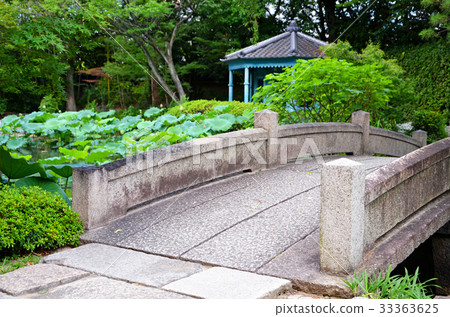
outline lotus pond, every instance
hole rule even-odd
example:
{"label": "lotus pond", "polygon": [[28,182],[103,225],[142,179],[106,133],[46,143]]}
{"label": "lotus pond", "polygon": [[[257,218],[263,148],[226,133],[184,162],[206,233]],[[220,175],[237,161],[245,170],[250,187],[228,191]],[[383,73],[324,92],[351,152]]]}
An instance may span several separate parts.
{"label": "lotus pond", "polygon": [[143,111],[138,115],[118,118],[115,111],[99,112],[84,110],[77,112],[52,113],[36,112],[24,115],[9,115],[1,120],[0,129],[0,183],[14,183],[18,186],[38,186],[61,195],[70,203],[72,169],[77,166],[88,165],[99,165],[141,152],[181,142],[225,132],[253,127],[253,114],[257,109],[246,109],[239,117],[229,113],[232,105],[219,105],[207,113],[172,115],[162,109],[153,107]]}
{"label": "lotus pond", "polygon": [[135,116],[127,116],[121,119],[117,118],[114,110],[103,112],[95,112],[91,110],[84,110],[77,112],[54,113],[36,112],[25,115],[11,115],[1,119],[0,130],[0,145],[4,145],[16,157],[23,157],[27,160],[44,164],[94,164],[99,165],[125,157],[129,155],[180,142],[224,132],[252,127],[254,111],[250,110],[244,112],[242,116],[235,116],[228,112],[231,106],[223,105],[215,107],[213,111],[203,114],[182,114],[178,117],[167,113],[161,108],[151,108]]}

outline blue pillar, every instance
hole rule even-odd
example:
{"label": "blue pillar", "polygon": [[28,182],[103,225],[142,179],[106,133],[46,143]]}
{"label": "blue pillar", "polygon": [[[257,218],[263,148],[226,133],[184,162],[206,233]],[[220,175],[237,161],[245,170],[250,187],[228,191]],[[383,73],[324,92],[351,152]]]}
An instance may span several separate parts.
{"label": "blue pillar", "polygon": [[249,88],[250,84],[249,75],[249,69],[247,66],[245,69],[244,87],[244,102],[247,103],[249,102]]}
{"label": "blue pillar", "polygon": [[233,71],[231,70],[229,70],[229,85],[228,83],[229,89],[229,96],[228,100],[231,101],[233,100]]}

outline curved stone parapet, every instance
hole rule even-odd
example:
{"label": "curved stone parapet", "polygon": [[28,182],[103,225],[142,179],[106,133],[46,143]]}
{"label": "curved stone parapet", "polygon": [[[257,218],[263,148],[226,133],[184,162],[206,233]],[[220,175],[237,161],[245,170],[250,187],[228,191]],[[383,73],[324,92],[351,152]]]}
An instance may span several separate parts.
{"label": "curved stone parapet", "polygon": [[365,250],[372,248],[376,240],[419,209],[434,199],[447,192],[450,188],[450,137],[414,151],[400,158],[370,174],[366,177],[365,200],[365,217],[364,246]]}
{"label": "curved stone parapet", "polygon": [[329,123],[310,123],[286,125],[279,127],[279,142],[285,146],[287,158],[289,160],[297,159],[306,154],[313,155],[323,155],[341,153],[356,153],[361,149],[362,127],[356,124],[344,123],[337,123],[331,122]]}
{"label": "curved stone parapet", "polygon": [[410,137],[403,134],[392,131],[374,127],[370,127],[369,132],[369,143],[367,152],[372,153],[398,157],[402,156],[419,148],[422,146],[420,141]]}

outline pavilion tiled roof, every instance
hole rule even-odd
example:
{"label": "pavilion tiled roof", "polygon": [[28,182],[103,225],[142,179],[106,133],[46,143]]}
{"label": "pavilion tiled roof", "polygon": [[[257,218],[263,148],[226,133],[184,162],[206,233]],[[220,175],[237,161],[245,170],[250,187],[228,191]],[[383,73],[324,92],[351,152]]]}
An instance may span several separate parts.
{"label": "pavilion tiled roof", "polygon": [[240,59],[253,59],[276,58],[296,57],[297,58],[316,58],[321,57],[325,54],[318,48],[327,44],[327,43],[301,33],[295,21],[292,21],[288,28],[287,27],[286,32],[256,44],[232,53],[225,56],[224,62]]}

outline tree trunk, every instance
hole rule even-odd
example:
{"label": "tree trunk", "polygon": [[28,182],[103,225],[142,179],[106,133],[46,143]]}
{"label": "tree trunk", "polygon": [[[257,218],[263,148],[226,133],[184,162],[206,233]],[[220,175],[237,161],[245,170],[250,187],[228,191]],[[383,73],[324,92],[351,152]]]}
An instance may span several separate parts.
{"label": "tree trunk", "polygon": [[336,33],[336,0],[322,0],[323,4],[324,4],[325,14],[325,20],[327,25],[328,33],[328,40],[330,43],[335,41],[338,36]]}
{"label": "tree trunk", "polygon": [[168,64],[171,77],[176,87],[178,94],[180,103],[184,101],[186,98],[185,92],[181,82],[176,71],[175,66],[173,60],[171,56],[168,56]]}
{"label": "tree trunk", "polygon": [[160,105],[161,104],[161,100],[159,90],[159,86],[157,82],[152,78],[151,79],[151,90],[152,106],[156,107]]}
{"label": "tree trunk", "polygon": [[66,105],[66,111],[75,111],[77,110],[74,91],[73,67],[73,60],[69,60],[69,68],[67,69],[66,76],[66,96],[67,100]]}
{"label": "tree trunk", "polygon": [[153,74],[153,76],[152,76],[155,80],[171,98],[173,100],[178,103],[179,101],[175,93],[168,85],[164,80],[158,70],[145,44],[138,37],[134,36],[131,37],[138,43],[138,44],[146,56],[148,69],[149,69],[151,74]]}

